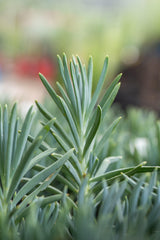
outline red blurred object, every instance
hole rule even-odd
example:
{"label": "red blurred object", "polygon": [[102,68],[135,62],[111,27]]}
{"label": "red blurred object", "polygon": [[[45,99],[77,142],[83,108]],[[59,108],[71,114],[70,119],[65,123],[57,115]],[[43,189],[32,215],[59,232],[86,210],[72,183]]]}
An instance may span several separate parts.
{"label": "red blurred object", "polygon": [[40,57],[32,57],[20,56],[15,62],[15,67],[14,67],[16,74],[21,76],[24,77],[37,78],[39,72],[43,74],[49,80],[53,79],[55,77],[56,73],[56,68],[53,61],[48,57],[44,56]]}
{"label": "red blurred object", "polygon": [[55,75],[55,70],[53,64],[50,60],[49,58],[45,57],[42,58],[41,57],[37,63],[38,66],[37,67],[40,73],[41,73],[45,76],[49,78],[53,77],[54,73]]}

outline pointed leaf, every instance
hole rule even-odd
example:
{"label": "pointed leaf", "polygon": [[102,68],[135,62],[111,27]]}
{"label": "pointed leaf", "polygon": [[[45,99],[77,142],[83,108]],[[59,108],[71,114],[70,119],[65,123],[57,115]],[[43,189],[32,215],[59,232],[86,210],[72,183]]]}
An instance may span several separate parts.
{"label": "pointed leaf", "polygon": [[4,169],[5,175],[8,170],[5,165],[6,165],[7,148],[8,136],[8,109],[7,105],[5,105],[3,111],[3,134],[2,149],[2,156],[0,157],[4,157],[3,158]]}
{"label": "pointed leaf", "polygon": [[88,96],[89,102],[90,104],[92,93],[92,87],[93,73],[93,61],[92,57],[89,58],[88,69]]}
{"label": "pointed leaf", "polygon": [[23,158],[22,159],[16,170],[14,174],[11,182],[9,188],[7,196],[7,198],[8,202],[11,198],[13,194],[16,189],[17,185],[20,183],[21,179],[23,176],[24,171],[26,166],[27,161],[28,161],[34,152],[35,149],[37,149],[42,140],[42,137],[38,137],[30,147]]}
{"label": "pointed leaf", "polygon": [[[72,191],[77,193],[78,189],[77,191],[77,185],[75,181],[74,180],[71,184],[71,181],[66,179],[66,178],[59,174],[57,176],[57,180],[64,184],[68,186],[68,188],[72,190]],[[45,190],[47,190],[53,194],[53,193],[56,194],[54,193],[59,193],[61,192],[52,186],[47,186],[49,187]],[[32,168],[35,170],[40,172],[41,171],[45,169],[45,167],[41,165],[37,164]],[[23,178],[24,181],[26,178]]]}
{"label": "pointed leaf", "polygon": [[118,92],[120,87],[120,83],[118,83],[114,88],[110,95],[109,96],[107,100],[103,106],[102,109],[102,119],[105,117],[106,113],[110,107],[114,100]]}
{"label": "pointed leaf", "polygon": [[66,89],[69,97],[71,101],[73,107],[76,112],[76,100],[74,91],[71,79],[68,68],[67,63],[67,59],[65,54],[63,54],[63,58],[64,74],[66,80],[67,86],[67,88]]}
{"label": "pointed leaf", "polygon": [[39,110],[42,114],[47,120],[50,120],[54,118],[50,112],[48,112],[48,110],[37,101],[35,101],[36,104]]}
{"label": "pointed leaf", "polygon": [[81,103],[81,99],[78,85],[78,81],[75,71],[74,67],[72,62],[70,62],[70,68],[73,81],[73,85],[75,93],[77,107],[75,108],[77,108],[77,112],[78,118],[80,129],[82,129],[82,114]]}
{"label": "pointed leaf", "polygon": [[78,65],[79,63],[80,72],[82,80],[82,112],[85,113],[86,109],[88,106],[88,82],[85,68],[82,64],[80,59],[77,55]]}
{"label": "pointed leaf", "polygon": [[[91,182],[95,182],[103,180],[101,179],[106,179],[106,180],[114,178],[121,176],[121,173],[125,173],[128,176],[134,175],[136,173],[143,172],[142,168],[143,170],[144,168],[144,172],[148,170],[151,170],[151,169],[142,166],[147,163],[145,162],[144,162],[140,164],[135,167],[131,167],[119,169],[107,172],[108,173],[103,174],[100,176],[94,177],[88,180]],[[154,167],[153,166],[152,170],[154,169],[156,168]]]}
{"label": "pointed leaf", "polygon": [[12,195],[15,189],[19,183],[21,179],[24,175],[25,171],[26,170],[31,159],[35,153],[35,149],[36,151],[39,147],[41,143],[46,136],[50,129],[50,127],[53,123],[53,120],[51,120],[48,124],[44,126],[40,132],[38,134],[34,141],[29,148],[22,159],[21,159],[19,164],[17,168],[16,169],[11,182],[10,185],[8,195],[8,199],[11,198]]}
{"label": "pointed leaf", "polygon": [[63,111],[65,112],[65,115],[71,131],[73,136],[76,143],[76,146],[79,146],[79,137],[75,123],[71,114],[66,104],[63,99],[59,97],[59,98],[61,102],[63,107]]}
{"label": "pointed leaf", "polygon": [[85,119],[86,118],[87,120],[90,115],[98,99],[103,85],[106,75],[108,64],[108,57],[106,57],[104,63],[101,75],[99,80],[95,91],[92,98],[91,102],[87,111],[86,115]]}
{"label": "pointed leaf", "polygon": [[[80,176],[82,176],[82,174],[81,167],[77,158],[75,155],[76,154],[73,154],[70,161],[71,161],[71,163],[75,169],[76,169]],[[52,132],[52,134],[56,140],[65,152],[67,152],[69,149],[69,147],[67,146],[63,140],[63,138],[60,138],[56,133]]]}
{"label": "pointed leaf", "polygon": [[102,99],[100,103],[101,108],[103,108],[103,107],[110,95],[113,90],[118,83],[122,75],[123,74],[119,74],[113,81],[107,89],[105,94]]}
{"label": "pointed leaf", "polygon": [[65,130],[52,115],[47,111],[45,107],[43,107],[40,103],[36,102],[36,104],[41,113],[49,120],[50,120],[54,118],[54,120],[53,124],[56,130],[56,132],[58,132],[68,145],[68,146],[72,148],[74,147],[72,141],[70,140],[69,135],[67,135]]}
{"label": "pointed leaf", "polygon": [[42,180],[45,182],[43,182],[37,187],[36,186],[37,186],[38,183],[35,181],[34,183],[33,179],[34,177],[23,186],[17,194],[13,200],[12,205],[15,206],[28,192],[32,191],[32,189],[36,188],[36,189],[32,192],[24,199],[20,205],[20,209],[24,208],[28,204],[42,191],[46,189],[49,184],[53,181],[59,172],[60,169],[56,170],[55,171],[55,172],[50,175],[48,175],[46,179]]}
{"label": "pointed leaf", "polygon": [[101,107],[99,106],[98,105],[97,110],[95,120],[92,125],[89,133],[87,137],[83,152],[83,155],[84,157],[89,148],[91,144],[94,139],[95,136],[100,124],[101,118]]}
{"label": "pointed leaf", "polygon": [[[11,164],[13,153],[13,146],[14,146],[13,144],[15,139],[14,138],[14,134],[17,116],[16,108],[16,104],[15,103],[12,109],[9,123],[8,136],[7,152],[5,162],[5,170],[4,168],[6,179],[6,185],[8,186],[10,174]],[[18,132],[17,133],[18,135]]]}
{"label": "pointed leaf", "polygon": [[99,176],[103,174],[108,170],[106,169],[110,166],[109,165],[122,159],[122,157],[120,156],[117,156],[113,157],[108,157],[102,160],[100,165],[96,172],[96,173],[95,177]]}
{"label": "pointed leaf", "polygon": [[33,176],[31,180],[24,185],[15,197],[13,201],[13,204],[16,204],[21,198],[23,196],[30,191],[39,183],[43,181],[50,176],[50,175],[55,174],[56,177],[58,173],[58,171],[57,170],[62,167],[62,166],[70,157],[73,153],[73,149],[71,149],[58,160],[54,163],[47,167],[43,170],[34,176]]}
{"label": "pointed leaf", "polygon": [[61,102],[59,100],[58,96],[54,90],[43,75],[40,73],[39,72],[39,76],[43,84],[50,95],[58,107],[61,111],[63,113],[64,113],[63,110],[62,105],[61,107]]}
{"label": "pointed leaf", "polygon": [[49,149],[45,150],[47,151],[41,152],[41,153],[36,155],[28,165],[25,169],[24,174],[25,174],[35,165],[42,159],[50,155],[54,156],[52,155],[54,155],[54,150],[55,152],[56,148],[51,148]]}
{"label": "pointed leaf", "polygon": [[121,119],[121,117],[120,117],[116,119],[103,134],[103,138],[102,136],[101,140],[99,140],[94,151],[96,154],[97,155],[100,153],[103,147],[110,135],[116,127]]}
{"label": "pointed leaf", "polygon": [[26,146],[27,138],[29,134],[33,119],[33,115],[32,110],[33,107],[29,107],[31,108],[29,109],[24,121],[21,132],[20,136],[18,137],[17,144],[17,148],[14,156],[13,159],[11,166],[11,169],[12,177],[21,159],[24,152]]}
{"label": "pointed leaf", "polygon": [[2,179],[4,169],[4,165],[3,154],[3,114],[1,104],[0,107],[0,175]]}
{"label": "pointed leaf", "polygon": [[69,109],[71,108],[71,102],[66,93],[62,86],[58,81],[57,83],[56,83],[61,94]]}

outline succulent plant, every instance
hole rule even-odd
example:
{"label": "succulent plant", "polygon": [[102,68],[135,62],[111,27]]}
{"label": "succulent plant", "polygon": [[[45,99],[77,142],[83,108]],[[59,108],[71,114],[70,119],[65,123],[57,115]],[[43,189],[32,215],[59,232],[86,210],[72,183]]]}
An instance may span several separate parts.
{"label": "succulent plant", "polygon": [[[157,173],[160,169],[160,166],[145,166],[146,161],[134,166],[126,166],[120,169],[117,164],[121,157],[116,155],[111,157],[105,154],[111,134],[116,129],[121,117],[116,118],[109,126],[106,121],[106,116],[110,113],[109,109],[115,98],[120,86],[121,73],[110,83],[104,92],[104,86],[108,65],[108,57],[105,58],[101,74],[95,90],[92,89],[93,81],[93,62],[90,56],[87,70],[78,56],[73,57],[69,65],[65,54],[62,59],[58,56],[59,67],[63,82],[57,82],[59,94],[54,90],[43,75],[39,74],[41,80],[52,99],[51,104],[55,104],[59,113],[49,110],[36,100],[36,104],[43,117],[42,126],[36,136],[32,134],[34,113],[31,106],[21,126],[18,125],[17,104],[12,107],[11,112],[7,111],[7,106],[1,107],[0,116],[0,233],[3,239],[79,239],[139,239],[149,239],[154,236],[157,240],[159,236],[158,232],[159,227],[160,211],[159,212],[160,203],[159,199],[160,191],[157,182]],[[159,122],[157,124],[156,147],[159,148]],[[154,172],[149,182],[145,173]],[[145,219],[145,223],[141,229],[140,222]]]}

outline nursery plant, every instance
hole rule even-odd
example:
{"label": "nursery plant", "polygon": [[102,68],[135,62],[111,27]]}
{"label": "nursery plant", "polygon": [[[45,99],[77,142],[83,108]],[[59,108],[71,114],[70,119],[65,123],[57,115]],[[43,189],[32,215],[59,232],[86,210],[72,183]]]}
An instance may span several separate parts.
{"label": "nursery plant", "polygon": [[[116,128],[121,118],[117,118],[108,126],[106,122],[106,117],[120,87],[121,73],[109,84],[105,92],[103,88],[106,77],[108,65],[108,57],[105,58],[101,74],[97,86],[93,92],[93,61],[90,56],[87,69],[82,63],[79,57],[73,57],[69,65],[65,53],[61,59],[58,55],[58,60],[62,81],[57,82],[58,94],[40,72],[39,77],[51,97],[51,101],[59,113],[49,110],[36,100],[37,107],[43,116],[40,130],[35,137],[31,130],[34,114],[31,106],[20,129],[15,104],[9,114],[7,110],[7,106],[1,107],[0,118],[0,231],[2,239],[43,239],[47,238],[52,239],[103,239],[108,231],[108,239],[116,239],[119,234],[119,239],[135,239],[131,231],[140,231],[136,222],[132,226],[128,224],[129,218],[136,216],[138,222],[143,217],[147,218],[146,224],[140,235],[150,236],[157,231],[159,224],[152,227],[154,222],[151,216],[156,212],[156,219],[160,219],[159,205],[159,187],[156,181],[160,166],[145,166],[146,161],[132,167],[118,168],[121,156],[109,156],[105,155],[109,137]],[[149,173],[155,171],[148,185],[145,176],[145,172]],[[144,175],[142,179],[139,174]]]}
{"label": "nursery plant", "polygon": [[[59,66],[63,82],[63,85],[57,82],[57,85],[61,96],[57,94],[42,74],[39,74],[41,80],[56,105],[57,105],[58,109],[62,114],[63,119],[61,125],[59,119],[55,119],[53,125],[50,130],[50,133],[59,145],[64,153],[71,148],[74,148],[74,152],[70,159],[69,166],[64,169],[63,178],[63,182],[67,181],[69,183],[68,187],[71,191],[76,193],[78,192],[84,178],[88,178],[88,190],[95,193],[100,191],[102,185],[101,183],[104,178],[109,183],[116,179],[122,179],[121,171],[122,172],[130,176],[140,172],[149,172],[154,170],[154,167],[144,167],[145,163],[141,163],[140,165],[122,169],[116,169],[112,171],[107,171],[107,170],[111,164],[119,160],[119,157],[101,158],[101,153],[105,147],[105,145],[109,136],[116,127],[121,118],[122,117],[117,118],[110,126],[107,127],[104,120],[109,108],[114,100],[120,86],[119,79],[120,81],[121,74],[119,74],[109,86],[103,96],[101,98],[101,93],[106,76],[108,64],[108,57],[106,57],[104,63],[101,75],[94,93],[92,95],[93,65],[92,57],[89,59],[88,70],[86,70],[79,57],[73,57],[70,62],[70,66],[68,67],[67,59],[64,53],[62,60],[58,55]],[[49,121],[55,117],[43,107],[40,103],[36,102],[38,108],[45,118]]]}

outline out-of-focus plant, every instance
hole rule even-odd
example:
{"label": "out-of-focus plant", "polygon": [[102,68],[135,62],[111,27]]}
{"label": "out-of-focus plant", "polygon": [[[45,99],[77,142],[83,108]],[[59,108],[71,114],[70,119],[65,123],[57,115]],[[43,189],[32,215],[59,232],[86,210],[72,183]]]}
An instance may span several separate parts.
{"label": "out-of-focus plant", "polygon": [[47,238],[49,240],[68,239],[66,240],[73,239],[77,240],[88,239],[99,240],[108,239],[133,240],[140,239],[144,240],[155,239],[153,240],[159,239],[160,201],[160,191],[159,186],[156,182],[156,172],[154,172],[147,184],[144,177],[138,180],[137,179],[129,178],[124,174],[125,181],[122,183],[115,182],[110,188],[103,183],[102,182],[104,190],[102,199],[97,206],[94,201],[93,197],[86,194],[87,182],[84,180],[78,196],[78,208],[71,216],[70,211],[70,207],[66,204],[60,206],[56,203],[51,204],[42,209],[33,204],[27,215],[22,221],[19,227],[19,232],[18,236],[14,230],[8,234],[6,239],[24,239],[33,238],[36,240],[42,240]]}
{"label": "out-of-focus plant", "polygon": [[160,165],[159,158],[160,158],[159,143],[159,123],[157,113],[147,110],[133,107],[129,107],[126,112],[122,112],[120,106],[116,105],[110,110],[110,112],[106,118],[106,125],[113,121],[113,120],[118,111],[123,115],[123,119],[117,127],[117,132],[116,130],[109,140],[107,146],[102,153],[106,156],[113,155],[121,155],[123,160],[119,162],[119,166],[123,167],[127,165],[131,166],[134,164],[139,164],[143,161],[147,161],[147,165],[155,166],[153,165]]}

